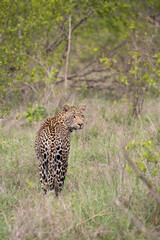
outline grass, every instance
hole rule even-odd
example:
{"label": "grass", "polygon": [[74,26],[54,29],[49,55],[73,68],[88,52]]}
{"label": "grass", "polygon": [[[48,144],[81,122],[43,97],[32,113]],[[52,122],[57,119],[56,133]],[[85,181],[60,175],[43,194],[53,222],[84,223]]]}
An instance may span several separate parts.
{"label": "grass", "polygon": [[124,239],[128,240],[135,239],[156,239],[160,238],[160,209],[154,198],[145,185],[134,172],[132,168],[128,165],[124,156],[123,146],[127,145],[130,158],[134,161],[142,172],[151,182],[154,187],[159,191],[160,181],[160,165],[159,161],[160,151],[159,145],[160,141],[159,112],[160,107],[156,100],[151,99],[147,101],[141,118],[134,120],[129,113],[129,110],[125,104],[120,102],[115,104],[112,102],[103,100],[98,98],[83,101],[87,104],[85,129],[81,132],[74,132],[72,135],[72,142],[67,176],[62,194],[57,198],[51,192],[46,196],[42,196],[39,179],[38,170],[38,164],[34,152],[34,140],[38,126],[31,126],[6,123],[1,124],[0,131],[0,180],[0,239],[10,239],[14,240],[21,239],[29,240],[48,239],[57,239],[61,240],[74,239],[106,239],[104,240]]}

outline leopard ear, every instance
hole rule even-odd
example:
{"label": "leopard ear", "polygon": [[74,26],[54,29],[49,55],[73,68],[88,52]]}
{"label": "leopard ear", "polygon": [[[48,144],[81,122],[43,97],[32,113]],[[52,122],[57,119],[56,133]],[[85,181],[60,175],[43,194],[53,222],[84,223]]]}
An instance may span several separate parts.
{"label": "leopard ear", "polygon": [[83,111],[86,109],[86,105],[84,105],[79,108]]}
{"label": "leopard ear", "polygon": [[69,111],[70,107],[68,105],[64,105],[63,107],[63,111],[65,111],[65,112]]}

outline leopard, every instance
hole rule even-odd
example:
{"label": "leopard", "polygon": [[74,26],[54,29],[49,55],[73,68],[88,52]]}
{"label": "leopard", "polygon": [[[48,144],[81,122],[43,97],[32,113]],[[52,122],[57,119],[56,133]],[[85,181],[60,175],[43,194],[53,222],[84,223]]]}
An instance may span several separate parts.
{"label": "leopard", "polygon": [[57,197],[62,190],[68,167],[68,161],[70,149],[71,141],[71,133],[75,130],[79,130],[83,129],[84,125],[84,111],[86,108],[85,104],[79,107],[71,107],[67,105],[64,105],[59,113],[52,118],[49,118],[44,121],[41,126],[37,133],[35,141],[35,150],[36,156],[39,162],[39,172],[41,187],[43,194],[45,194],[49,191],[54,191]]}

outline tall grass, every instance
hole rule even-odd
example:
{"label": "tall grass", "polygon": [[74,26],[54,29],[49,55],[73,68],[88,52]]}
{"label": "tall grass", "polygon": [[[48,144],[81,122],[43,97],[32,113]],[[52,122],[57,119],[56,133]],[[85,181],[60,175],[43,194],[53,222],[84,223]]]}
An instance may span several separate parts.
{"label": "tall grass", "polygon": [[[159,105],[157,101],[151,100],[146,103],[141,118],[134,120],[130,114],[127,106],[120,102],[115,104],[109,101],[105,101],[99,98],[83,100],[87,106],[85,129],[81,132],[73,132],[72,139],[68,171],[63,191],[57,199],[52,192],[45,196],[42,195],[39,179],[38,170],[38,163],[34,151],[34,142],[35,136],[38,126],[32,126],[28,127],[24,124],[17,127],[9,126],[8,122],[1,124],[0,131],[0,196],[0,239],[10,239],[14,240],[21,239],[29,240],[38,239],[106,239],[110,240],[119,239],[156,239],[160,238],[160,209],[154,197],[126,161],[124,154],[123,147],[128,146],[128,154],[157,190],[160,191],[160,165],[159,161],[160,149]],[[147,141],[150,145],[146,151],[148,155],[143,155],[145,148],[137,143],[146,143]]]}

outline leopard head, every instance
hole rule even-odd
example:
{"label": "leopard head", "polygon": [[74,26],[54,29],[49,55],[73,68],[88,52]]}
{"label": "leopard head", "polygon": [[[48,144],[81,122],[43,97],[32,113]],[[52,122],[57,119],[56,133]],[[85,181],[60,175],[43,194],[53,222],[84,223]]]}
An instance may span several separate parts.
{"label": "leopard head", "polygon": [[84,124],[84,115],[83,113],[86,107],[85,105],[82,106],[78,108],[74,107],[69,107],[68,105],[64,105],[63,107],[62,114],[62,118],[64,123],[70,131],[77,130],[79,130],[83,128]]}

